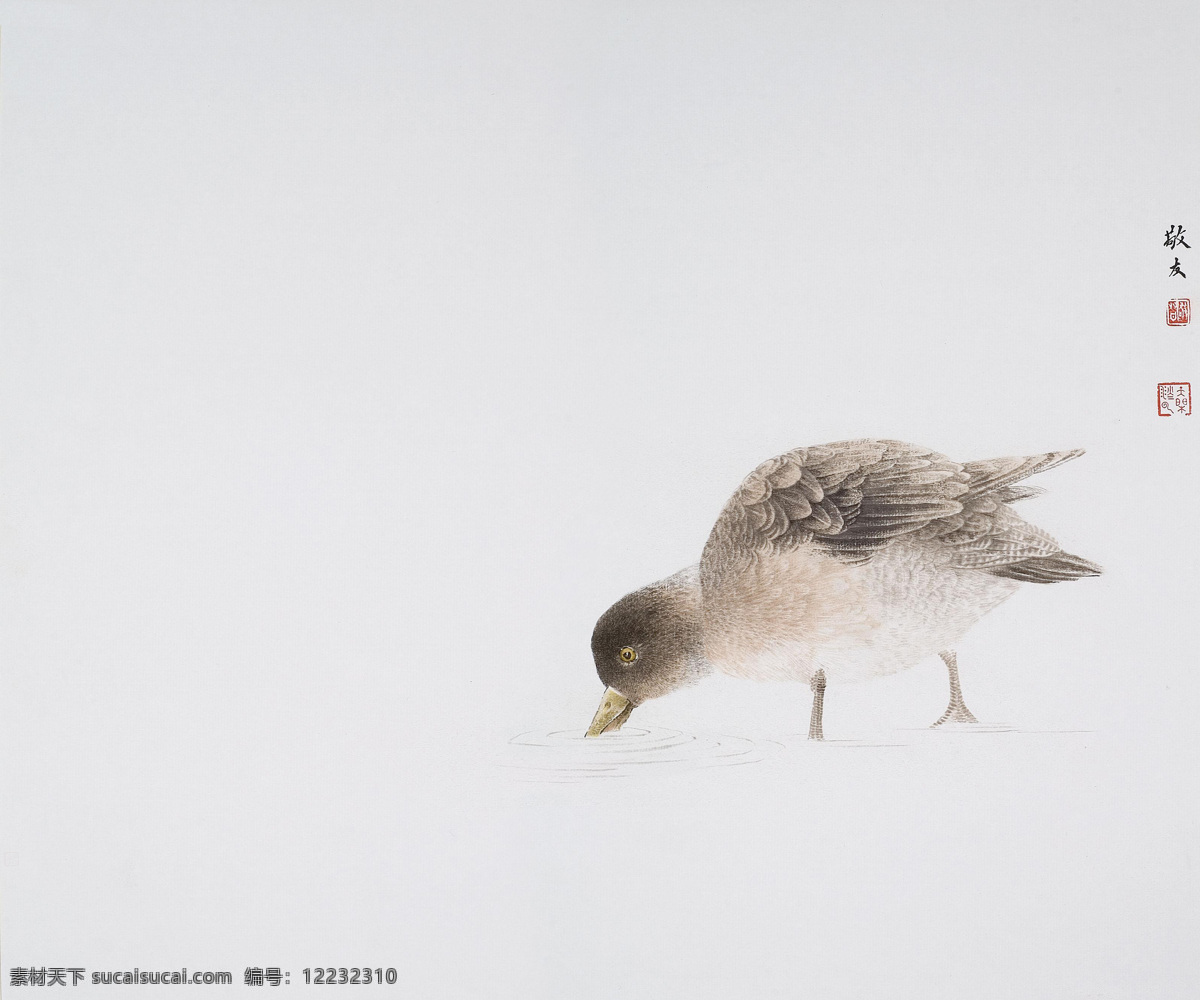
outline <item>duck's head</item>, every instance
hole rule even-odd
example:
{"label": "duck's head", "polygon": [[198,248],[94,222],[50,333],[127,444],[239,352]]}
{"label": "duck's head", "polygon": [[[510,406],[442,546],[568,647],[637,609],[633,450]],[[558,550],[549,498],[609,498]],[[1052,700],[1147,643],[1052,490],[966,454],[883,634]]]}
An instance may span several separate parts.
{"label": "duck's head", "polygon": [[624,596],[599,618],[590,641],[597,672],[607,689],[586,736],[592,737],[621,728],[635,706],[699,680],[708,670],[703,658],[699,588],[688,579],[673,578]]}

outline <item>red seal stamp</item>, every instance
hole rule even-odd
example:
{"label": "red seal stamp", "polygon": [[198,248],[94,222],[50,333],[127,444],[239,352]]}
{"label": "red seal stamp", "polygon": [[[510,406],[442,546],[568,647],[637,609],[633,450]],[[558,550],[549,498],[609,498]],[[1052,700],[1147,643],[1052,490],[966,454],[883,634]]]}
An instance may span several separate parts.
{"label": "red seal stamp", "polygon": [[1170,299],[1167,306],[1166,315],[1167,326],[1187,326],[1190,322],[1190,299],[1181,298],[1179,299]]}
{"label": "red seal stamp", "polygon": [[1191,415],[1191,400],[1190,383],[1158,383],[1158,416]]}

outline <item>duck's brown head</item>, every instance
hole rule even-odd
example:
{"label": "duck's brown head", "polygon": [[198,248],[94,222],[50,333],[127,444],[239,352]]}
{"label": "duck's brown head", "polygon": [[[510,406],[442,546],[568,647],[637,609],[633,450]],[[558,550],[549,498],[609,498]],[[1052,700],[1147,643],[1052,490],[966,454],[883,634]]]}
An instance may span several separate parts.
{"label": "duck's brown head", "polygon": [[710,671],[703,657],[702,622],[699,584],[693,569],[624,596],[601,616],[592,635],[591,645],[597,672],[607,689],[587,735],[594,736],[621,728],[635,706],[697,681]]}

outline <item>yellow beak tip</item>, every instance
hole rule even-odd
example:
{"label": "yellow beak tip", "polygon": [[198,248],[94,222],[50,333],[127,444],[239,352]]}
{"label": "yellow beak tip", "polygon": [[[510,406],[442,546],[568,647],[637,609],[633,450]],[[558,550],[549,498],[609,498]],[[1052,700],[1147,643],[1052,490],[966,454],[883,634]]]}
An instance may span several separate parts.
{"label": "yellow beak tip", "polygon": [[600,705],[584,737],[596,737],[605,732],[619,730],[634,709],[631,701],[609,686],[605,692]]}

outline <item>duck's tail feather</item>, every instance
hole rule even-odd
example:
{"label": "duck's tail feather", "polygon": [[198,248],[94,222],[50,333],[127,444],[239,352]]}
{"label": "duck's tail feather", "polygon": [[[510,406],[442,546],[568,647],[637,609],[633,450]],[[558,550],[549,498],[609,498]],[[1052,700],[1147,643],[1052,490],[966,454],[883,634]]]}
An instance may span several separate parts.
{"label": "duck's tail feather", "polygon": [[997,500],[1007,503],[1012,503],[1042,495],[1047,491],[1043,488],[1035,486],[1025,486],[1009,485],[995,490],[991,495]]}
{"label": "duck's tail feather", "polygon": [[973,497],[1001,493],[1006,494],[995,497],[1007,502],[1028,498],[1042,492],[1038,487],[1012,487],[1011,484],[1055,467],[1084,454],[1083,448],[1024,457],[1007,457],[964,463],[962,468],[970,477],[966,496]]}
{"label": "duck's tail feather", "polygon": [[991,574],[1024,582],[1039,583],[1052,583],[1101,575],[1102,569],[1098,564],[1079,556],[1060,551],[1051,555],[1030,558],[1006,565],[993,567],[988,570]]}

